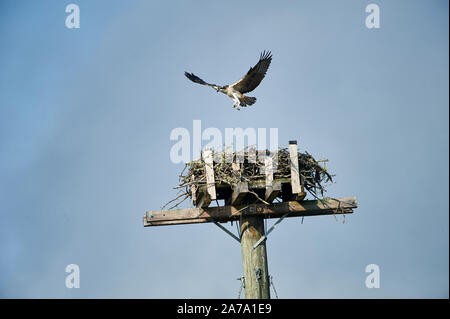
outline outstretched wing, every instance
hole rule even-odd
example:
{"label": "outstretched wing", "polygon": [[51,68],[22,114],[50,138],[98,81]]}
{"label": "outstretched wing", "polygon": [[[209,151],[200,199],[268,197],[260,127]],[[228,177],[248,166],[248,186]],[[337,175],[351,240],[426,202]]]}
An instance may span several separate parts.
{"label": "outstretched wing", "polygon": [[261,82],[265,76],[271,62],[272,58],[271,52],[269,50],[268,52],[264,51],[260,56],[260,60],[254,67],[250,68],[246,75],[238,81],[230,86],[241,93],[246,93],[250,92],[256,88]]}
{"label": "outstretched wing", "polygon": [[185,76],[192,81],[199,84],[209,86],[215,88],[219,87],[215,84],[211,84],[206,82],[198,77],[192,73],[184,72]]}

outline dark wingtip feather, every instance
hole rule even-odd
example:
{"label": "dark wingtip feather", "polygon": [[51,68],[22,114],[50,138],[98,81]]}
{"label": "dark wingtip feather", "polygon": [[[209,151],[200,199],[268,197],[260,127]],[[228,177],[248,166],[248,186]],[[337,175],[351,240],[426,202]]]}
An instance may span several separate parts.
{"label": "dark wingtip feather", "polygon": [[184,74],[188,79],[193,80],[194,77],[195,79],[195,75],[192,73],[184,72]]}
{"label": "dark wingtip feather", "polygon": [[260,60],[270,60],[272,59],[272,55],[271,51],[268,51],[264,50],[261,54],[260,56]]}
{"label": "dark wingtip feather", "polygon": [[190,80],[196,83],[204,85],[210,85],[207,83],[203,80],[194,74],[192,73],[185,72],[185,76]]}
{"label": "dark wingtip feather", "polygon": [[192,73],[184,72],[186,73],[184,73],[187,78],[194,82],[199,83],[199,79],[201,81],[199,78]]}

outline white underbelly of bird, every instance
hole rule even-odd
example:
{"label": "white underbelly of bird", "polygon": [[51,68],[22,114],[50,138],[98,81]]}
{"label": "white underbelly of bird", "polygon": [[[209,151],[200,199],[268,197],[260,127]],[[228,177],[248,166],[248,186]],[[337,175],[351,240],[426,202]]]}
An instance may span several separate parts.
{"label": "white underbelly of bird", "polygon": [[245,107],[248,105],[252,105],[256,102],[256,98],[254,97],[249,97],[244,95],[240,92],[231,87],[227,87],[224,93],[225,94],[231,98],[234,102],[233,107],[235,107],[239,110],[241,106]]}

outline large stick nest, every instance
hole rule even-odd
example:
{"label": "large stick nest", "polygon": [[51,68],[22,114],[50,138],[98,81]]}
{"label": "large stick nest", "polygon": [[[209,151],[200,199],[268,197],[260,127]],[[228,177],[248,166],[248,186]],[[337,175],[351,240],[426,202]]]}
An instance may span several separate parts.
{"label": "large stick nest", "polygon": [[[268,150],[260,151],[253,150],[252,152],[235,152],[231,154],[225,152],[215,153],[214,172],[215,184],[227,184],[231,186],[243,181],[251,183],[253,181],[265,181],[265,174],[263,157],[258,154],[267,154]],[[322,197],[327,183],[332,182],[333,175],[330,175],[325,166],[323,167],[308,152],[302,153],[298,152],[299,172],[302,178],[304,184],[304,188],[315,198],[319,199],[319,192]],[[176,202],[171,208],[176,207],[188,198],[192,198],[192,190],[194,185],[197,188],[207,184],[205,166],[206,164],[202,158],[185,164],[185,166],[179,177],[180,183],[175,189],[180,189],[180,194],[175,198],[164,205],[163,208],[171,203]],[[273,152],[278,159],[277,168],[273,170],[274,176],[274,180],[281,178],[290,178],[291,174],[290,155],[288,148],[280,148],[277,153]],[[238,155],[243,155],[239,172],[233,171],[232,163],[224,159],[230,156],[235,160]],[[249,156],[255,160],[249,160]],[[217,161],[218,157],[222,161]]]}

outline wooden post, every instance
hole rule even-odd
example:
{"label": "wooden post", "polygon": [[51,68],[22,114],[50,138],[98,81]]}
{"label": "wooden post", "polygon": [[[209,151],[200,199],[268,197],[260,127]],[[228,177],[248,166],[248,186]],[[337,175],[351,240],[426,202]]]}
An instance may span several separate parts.
{"label": "wooden post", "polygon": [[264,218],[261,216],[250,216],[242,215],[240,228],[241,232],[241,239],[242,259],[244,276],[245,298],[248,299],[270,299],[270,288],[266,246],[266,241],[262,242],[259,246],[253,249],[253,245],[264,235]]}
{"label": "wooden post", "polygon": [[297,141],[289,141],[290,160],[291,178],[292,192],[293,194],[297,194],[301,192],[299,168],[298,157],[298,150]]}
{"label": "wooden post", "polygon": [[211,149],[205,149],[203,153],[203,158],[205,165],[205,171],[207,182],[207,190],[210,196],[211,201],[212,200],[216,200],[216,191],[215,184],[214,169],[213,154]]}
{"label": "wooden post", "polygon": [[291,174],[291,183],[293,198],[291,199],[298,200],[303,200],[306,195],[304,191],[303,181],[301,181],[300,174],[299,164],[298,159],[298,150],[297,141],[289,141],[290,162]]}
{"label": "wooden post", "polygon": [[231,205],[235,206],[240,204],[244,198],[248,195],[249,190],[248,189],[248,183],[246,182],[239,182],[239,183],[233,186],[233,189],[231,197]]}
{"label": "wooden post", "polygon": [[277,182],[273,183],[273,160],[272,155],[268,150],[265,157],[265,165],[264,167],[266,179],[265,180],[266,186],[265,197],[265,201],[269,203],[272,203],[273,201],[278,195],[281,190],[281,183]]}
{"label": "wooden post", "polygon": [[[192,203],[195,207],[197,204],[197,185],[194,183],[191,185],[192,199]],[[191,182],[196,182],[195,181],[195,177],[193,174],[191,177]]]}

